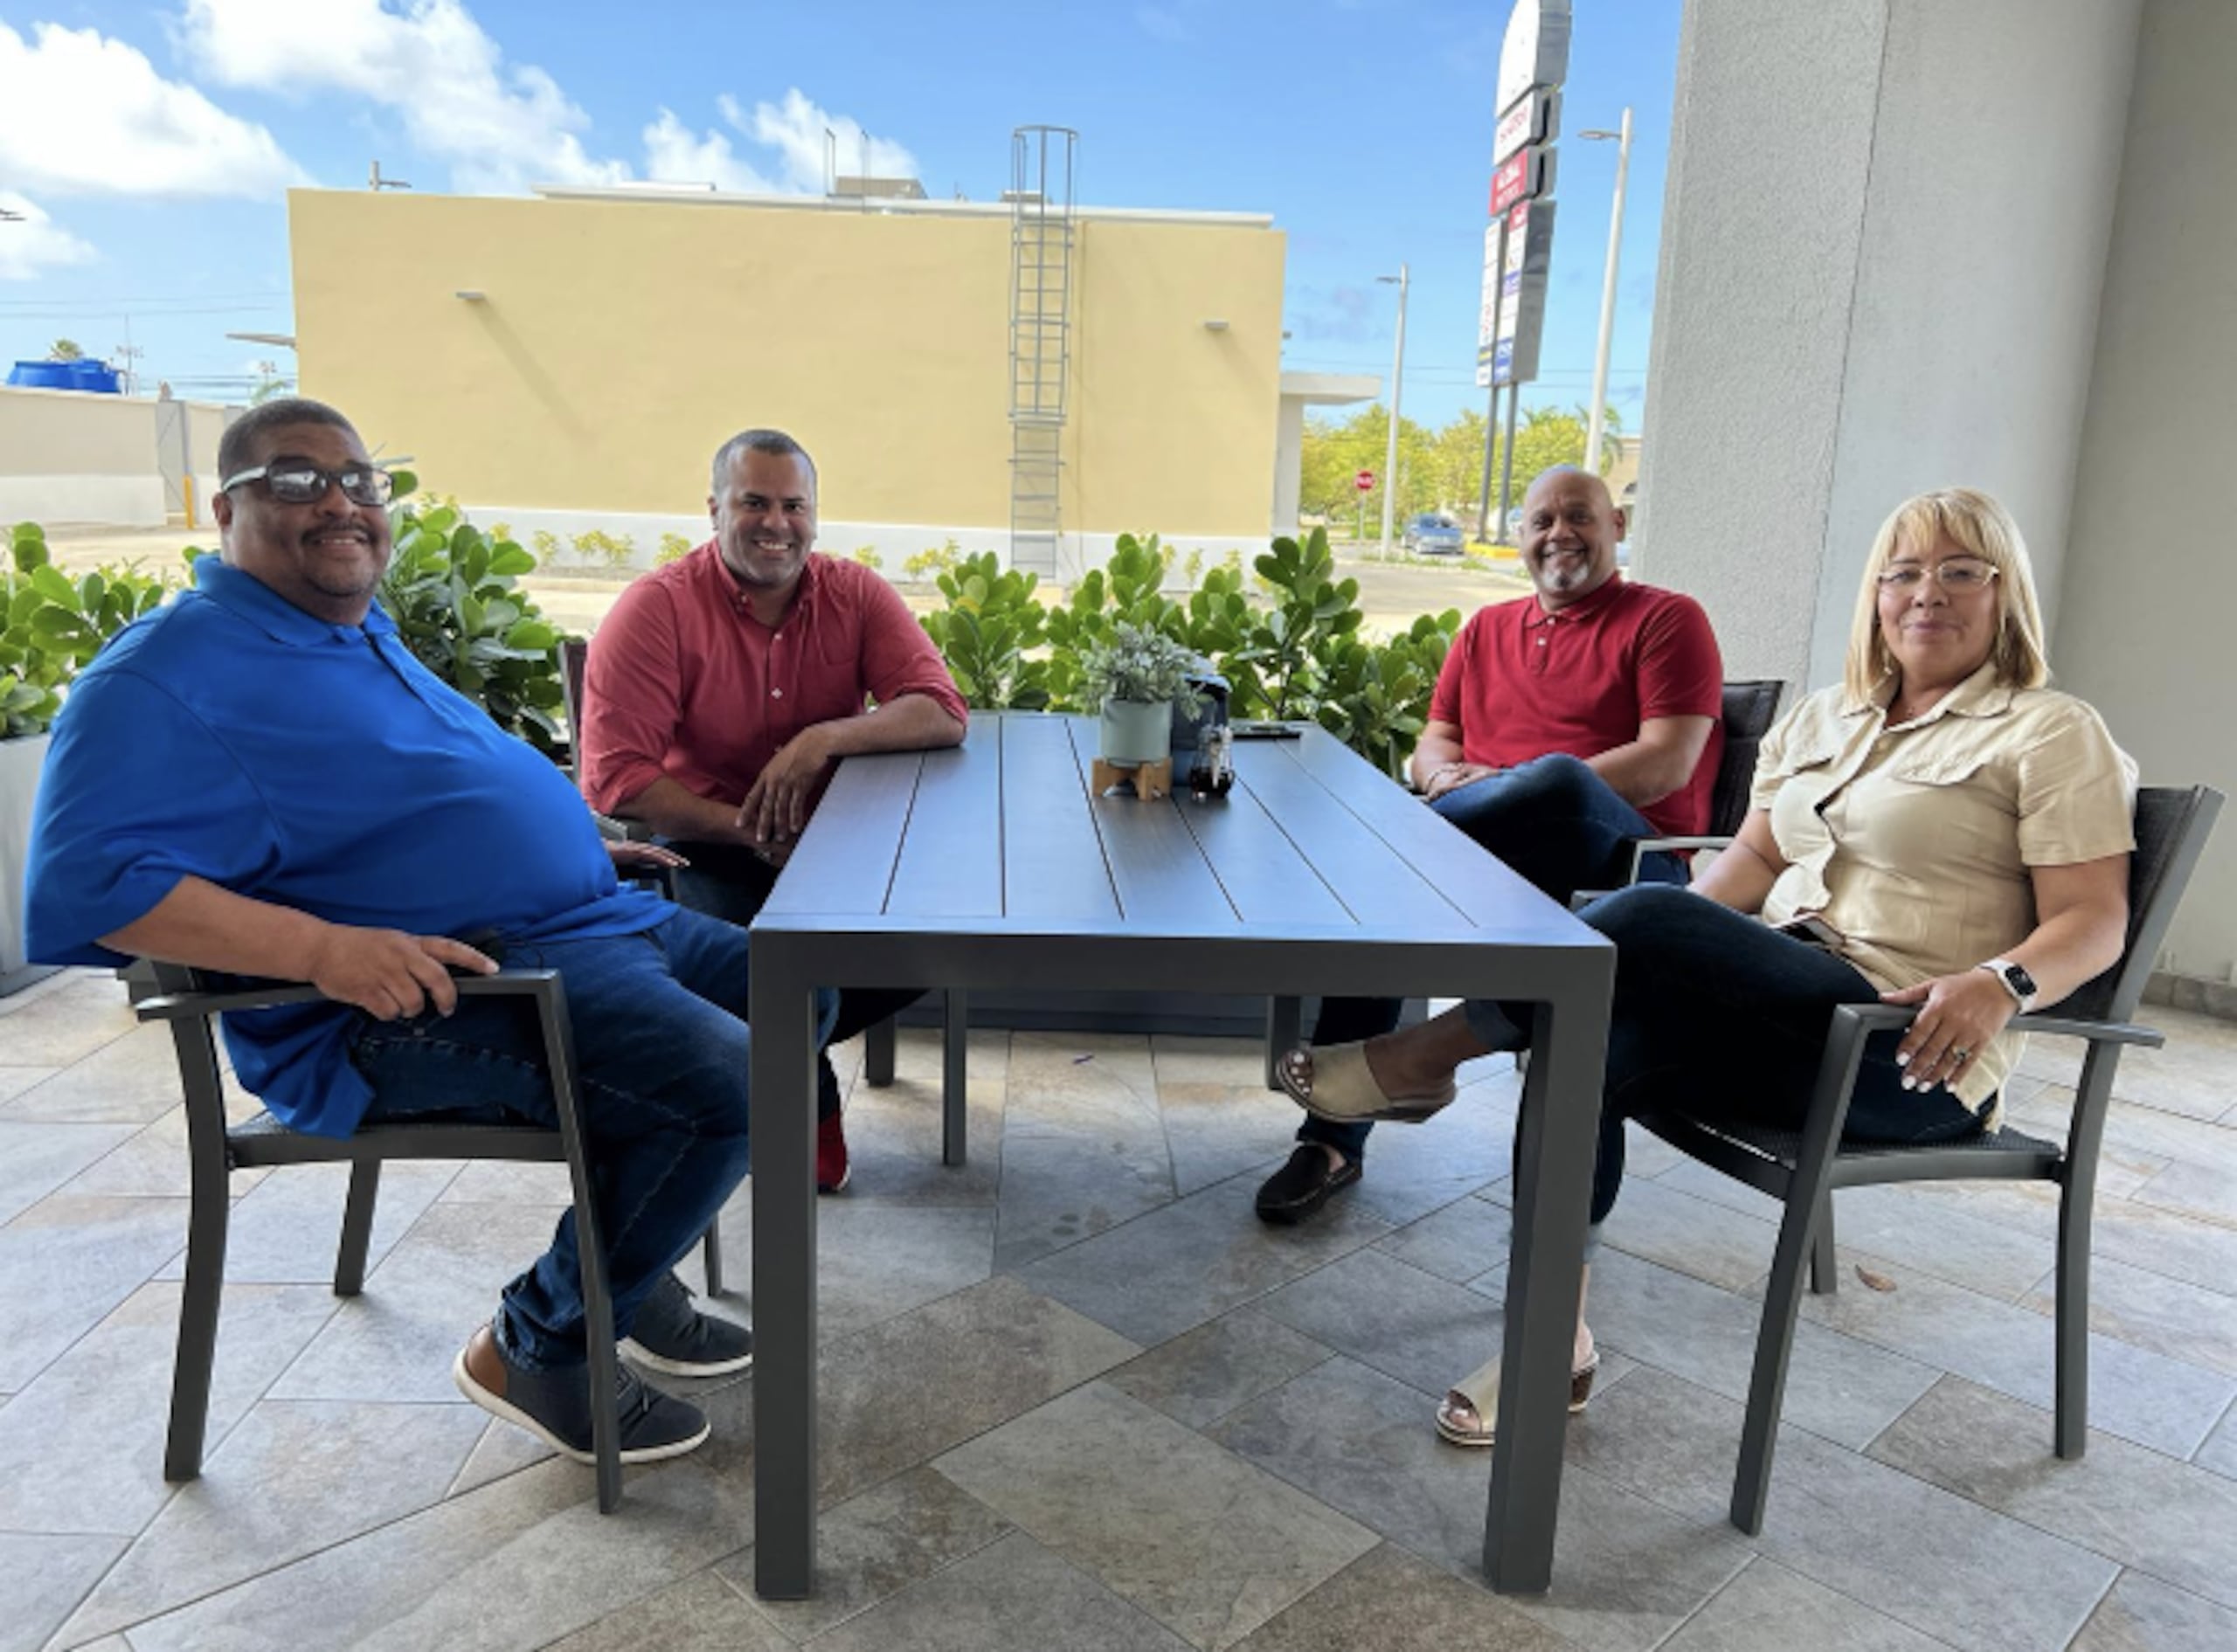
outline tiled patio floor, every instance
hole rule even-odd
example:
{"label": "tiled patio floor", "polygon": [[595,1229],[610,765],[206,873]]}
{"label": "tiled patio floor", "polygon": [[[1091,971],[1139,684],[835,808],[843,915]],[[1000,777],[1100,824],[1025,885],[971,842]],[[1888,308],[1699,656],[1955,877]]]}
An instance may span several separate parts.
{"label": "tiled patio floor", "polygon": [[[1542,1600],[1496,1599],[1477,1579],[1488,1460],[1440,1445],[1429,1427],[1434,1396],[1494,1344],[1506,1240],[1504,1179],[1515,1080],[1492,1062],[1444,1117],[1377,1134],[1365,1181],[1304,1230],[1266,1230],[1250,1213],[1256,1182],[1286,1151],[1295,1112],[1259,1087],[1257,1048],[1236,1041],[983,1033],[973,1040],[973,1163],[938,1165],[935,1048],[904,1034],[901,1083],[852,1095],[855,1186],[821,1206],[827,1496],[820,1597],[783,1606],[752,1600],[751,1379],[706,1393],[717,1434],[699,1455],[631,1476],[622,1512],[598,1517],[588,1475],[460,1401],[448,1361],[564,1202],[547,1167],[428,1166],[388,1175],[365,1295],[342,1304],[328,1290],[342,1186],[324,1167],[241,1177],[206,1475],[168,1489],[159,1465],[185,1211],[185,1163],[165,1033],[135,1026],[113,980],[79,973],[0,1002],[0,1649],[2237,1649],[2237,1026],[2156,1010],[2171,1046],[2125,1063],[2101,1180],[2091,1450],[2070,1465],[2050,1456],[2052,1206],[2046,1188],[1866,1190],[1841,1196],[1844,1288],[1805,1312],[1766,1534],[1747,1541],[1723,1522],[1760,1286],[1774,1240],[1764,1202],[1642,1140],[1594,1285],[1592,1318],[1607,1355],[1591,1409],[1572,1424],[1555,1589]],[[2012,1111],[2037,1126],[2060,1118],[2070,1068],[2040,1046]],[[746,1281],[746,1191],[726,1228],[735,1280]]]}

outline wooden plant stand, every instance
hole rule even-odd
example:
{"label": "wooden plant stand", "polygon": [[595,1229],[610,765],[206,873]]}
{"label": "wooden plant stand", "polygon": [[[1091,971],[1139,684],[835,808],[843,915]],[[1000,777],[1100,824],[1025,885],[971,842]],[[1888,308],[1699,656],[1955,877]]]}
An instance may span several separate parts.
{"label": "wooden plant stand", "polygon": [[1117,786],[1130,785],[1138,799],[1146,801],[1164,798],[1171,794],[1173,783],[1173,761],[1170,756],[1158,762],[1123,766],[1112,764],[1098,756],[1092,760],[1091,784],[1094,794],[1100,797]]}

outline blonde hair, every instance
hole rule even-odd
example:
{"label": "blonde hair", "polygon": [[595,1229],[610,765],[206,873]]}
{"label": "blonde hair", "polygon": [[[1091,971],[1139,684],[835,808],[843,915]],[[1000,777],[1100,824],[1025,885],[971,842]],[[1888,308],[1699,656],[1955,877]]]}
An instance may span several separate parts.
{"label": "blonde hair", "polygon": [[1922,552],[1943,536],[1998,570],[1995,585],[1997,630],[1991,656],[1998,686],[2019,688],[2042,688],[2050,675],[2032,564],[2021,533],[2010,514],[1996,499],[1978,490],[1960,487],[1938,490],[1916,496],[1897,508],[1879,529],[1864,571],[1845,667],[1844,685],[1849,699],[1861,704],[1881,681],[1900,668],[1883,639],[1878,612],[1878,576],[1901,547]]}

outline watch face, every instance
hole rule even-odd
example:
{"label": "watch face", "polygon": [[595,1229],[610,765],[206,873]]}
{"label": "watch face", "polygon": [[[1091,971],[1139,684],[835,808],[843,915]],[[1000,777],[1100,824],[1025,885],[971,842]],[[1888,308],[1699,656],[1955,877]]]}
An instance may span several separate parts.
{"label": "watch face", "polygon": [[2039,990],[2035,981],[2024,967],[2014,963],[2005,965],[2005,978],[2023,999],[2032,999],[2037,995]]}

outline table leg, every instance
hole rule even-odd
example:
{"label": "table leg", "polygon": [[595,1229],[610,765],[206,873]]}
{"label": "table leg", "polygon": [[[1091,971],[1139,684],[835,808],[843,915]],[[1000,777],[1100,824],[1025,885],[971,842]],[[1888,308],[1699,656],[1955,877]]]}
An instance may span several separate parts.
{"label": "table leg", "polygon": [[949,988],[945,991],[942,1094],[943,1116],[943,1165],[956,1168],[966,1163],[968,996],[963,988]]}
{"label": "table leg", "polygon": [[863,1077],[865,1082],[874,1088],[889,1087],[894,1082],[896,1069],[897,1023],[895,1017],[888,1017],[869,1028],[864,1034]]}
{"label": "table leg", "polygon": [[752,1289],[757,1345],[754,1377],[756,1593],[767,1599],[801,1599],[812,1593],[815,1569],[817,1468],[814,1141],[815,1137],[815,1001],[813,994],[784,964],[780,940],[757,936],[749,1002],[751,1026],[751,1075],[753,1121]]}
{"label": "table leg", "polygon": [[1264,1056],[1265,1089],[1275,1092],[1282,1089],[1277,1068],[1283,1056],[1302,1041],[1302,1000],[1294,997],[1275,997],[1269,999]]}
{"label": "table leg", "polygon": [[1583,1240],[1596,1151],[1613,952],[1598,960],[1600,980],[1538,1006],[1520,1109],[1500,1388],[1485,1542],[1485,1567],[1493,1590],[1501,1593],[1541,1593],[1550,1585]]}

